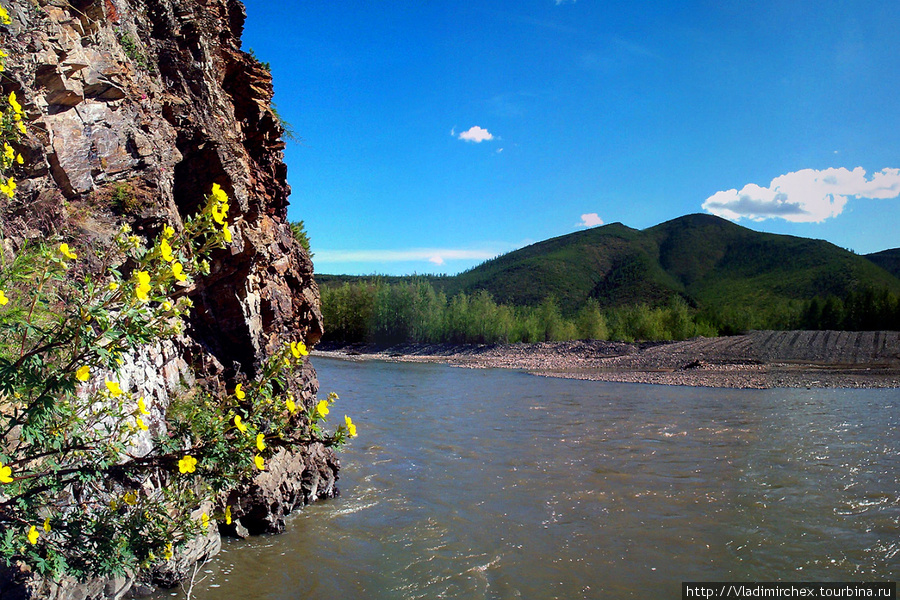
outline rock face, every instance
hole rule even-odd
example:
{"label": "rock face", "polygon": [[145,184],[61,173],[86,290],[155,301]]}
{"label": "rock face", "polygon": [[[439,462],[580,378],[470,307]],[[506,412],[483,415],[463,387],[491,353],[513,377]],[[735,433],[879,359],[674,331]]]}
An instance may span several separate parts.
{"label": "rock face", "polygon": [[[185,336],[127,357],[123,377],[152,399],[154,427],[160,427],[170,395],[185,381],[221,391],[238,377],[251,376],[273,350],[294,339],[314,345],[323,332],[311,260],[292,235],[287,218],[288,194],[281,125],[269,105],[273,93],[270,72],[239,48],[245,13],[238,0],[7,0],[13,24],[0,28],[0,45],[9,55],[2,90],[4,97],[14,90],[27,115],[28,135],[20,149],[27,166],[14,201],[3,211],[1,223],[13,244],[51,232],[63,233],[81,251],[106,243],[123,220],[144,236],[153,236],[166,222],[176,227],[199,208],[215,182],[231,197],[234,244],[213,256],[210,274],[189,291],[196,308]],[[231,496],[240,525],[251,532],[278,532],[284,528],[284,515],[299,505],[336,494],[337,459],[329,448],[315,446],[273,456],[269,471]],[[134,581],[124,580],[74,589],[50,585],[18,592],[0,585],[3,597],[120,598]],[[173,583],[197,560],[218,550],[218,536],[214,535],[185,555],[181,571],[157,575],[160,582]],[[291,384],[307,407],[313,404],[318,385],[314,369],[308,363]]]}

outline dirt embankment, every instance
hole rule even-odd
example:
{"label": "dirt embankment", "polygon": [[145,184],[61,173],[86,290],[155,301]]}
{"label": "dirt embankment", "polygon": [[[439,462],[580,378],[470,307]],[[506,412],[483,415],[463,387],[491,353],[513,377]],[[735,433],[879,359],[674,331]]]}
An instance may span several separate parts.
{"label": "dirt embankment", "polygon": [[537,375],[608,381],[739,388],[807,387],[900,387],[900,332],[774,331],[756,331],[745,335],[714,338],[697,338],[680,342],[635,344],[599,341],[553,342],[530,344],[457,345],[443,344],[409,344],[390,347],[358,346],[323,346],[316,351],[321,355],[361,360],[368,358],[412,362],[443,362],[467,368],[509,368],[526,370]]}

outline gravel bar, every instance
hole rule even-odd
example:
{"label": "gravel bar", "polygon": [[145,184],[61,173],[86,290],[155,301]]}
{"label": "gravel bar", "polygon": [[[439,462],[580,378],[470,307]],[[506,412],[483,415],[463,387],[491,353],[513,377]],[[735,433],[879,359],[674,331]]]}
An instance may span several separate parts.
{"label": "gravel bar", "polygon": [[744,335],[710,338],[696,338],[680,342],[636,343],[585,341],[472,345],[442,344],[404,344],[391,346],[319,344],[313,354],[352,360],[382,360],[400,362],[438,362],[466,368],[505,368],[522,370],[541,376],[603,381],[709,387],[762,389],[792,387],[823,388],[900,388],[900,332],[776,331],[754,331]]}

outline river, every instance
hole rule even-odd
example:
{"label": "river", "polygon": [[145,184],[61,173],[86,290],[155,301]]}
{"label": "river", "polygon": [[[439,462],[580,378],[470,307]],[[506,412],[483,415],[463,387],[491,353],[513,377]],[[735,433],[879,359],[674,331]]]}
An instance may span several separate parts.
{"label": "river", "polygon": [[900,579],[900,390],[736,390],[621,384],[541,378],[514,371],[458,369],[447,365],[344,361],[316,357],[322,395],[334,390],[341,396],[331,415],[351,414],[360,434],[342,453],[341,497],[311,506],[290,517],[286,534],[225,543],[223,552],[200,570],[192,593],[196,600],[298,600],[310,598],[387,599],[475,599],[680,598],[682,581],[895,581]]}

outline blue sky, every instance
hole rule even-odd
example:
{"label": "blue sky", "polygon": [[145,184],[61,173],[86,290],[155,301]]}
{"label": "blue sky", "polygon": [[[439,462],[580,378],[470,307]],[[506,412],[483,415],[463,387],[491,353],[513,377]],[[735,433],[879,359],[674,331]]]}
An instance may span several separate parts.
{"label": "blue sky", "polygon": [[900,2],[821,1],[602,2],[598,0],[504,0],[480,2],[410,1],[245,0],[248,16],[242,46],[272,65],[278,110],[302,139],[289,143],[285,155],[292,191],[289,218],[306,222],[317,272],[363,274],[455,273],[517,247],[603,223],[621,222],[639,230],[689,213],[710,212],[757,230],[819,238],[864,254],[900,245]]}

